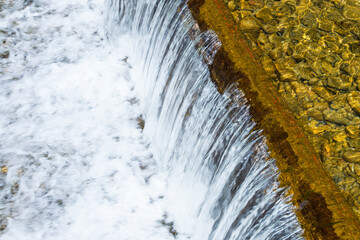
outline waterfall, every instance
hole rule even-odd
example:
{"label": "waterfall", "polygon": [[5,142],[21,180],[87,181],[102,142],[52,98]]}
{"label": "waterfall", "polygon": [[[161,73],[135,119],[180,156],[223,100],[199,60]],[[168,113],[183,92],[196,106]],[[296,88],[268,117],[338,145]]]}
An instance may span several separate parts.
{"label": "waterfall", "polygon": [[208,67],[221,44],[213,31],[200,32],[199,27],[192,18],[184,0],[106,0],[74,0],[70,1],[48,0],[0,0],[0,36],[1,40],[0,79],[0,240],[62,240],[66,239],[87,240],[139,240],[192,239],[196,240],[251,239],[301,239],[302,231],[285,188],[280,188],[277,179],[279,174],[274,160],[270,159],[265,140],[260,131],[255,131],[248,105],[243,93],[233,85],[220,95],[210,77]]}
{"label": "waterfall", "polygon": [[167,172],[167,186],[168,192],[166,196],[169,206],[168,213],[174,221],[175,228],[181,232],[188,232],[191,239],[277,239],[300,239],[302,231],[283,188],[279,188],[277,169],[273,159],[267,160],[269,155],[265,141],[260,132],[252,130],[255,124],[251,118],[246,100],[241,92],[232,87],[221,96],[211,81],[206,63],[211,63],[211,58],[221,44],[211,31],[200,33],[197,25],[191,16],[185,2],[180,0],[108,0],[107,5],[107,37],[116,45],[121,46],[123,41],[131,42],[131,55],[128,61],[132,64],[131,74],[142,102],[143,119],[145,123],[144,134],[154,147],[158,161],[159,171]]}

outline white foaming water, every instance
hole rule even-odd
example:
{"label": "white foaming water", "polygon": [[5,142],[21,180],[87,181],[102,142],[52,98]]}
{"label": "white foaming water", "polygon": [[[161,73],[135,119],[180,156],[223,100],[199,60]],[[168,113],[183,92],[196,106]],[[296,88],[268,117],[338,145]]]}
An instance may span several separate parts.
{"label": "white foaming water", "polygon": [[2,224],[8,224],[0,239],[9,240],[68,239],[168,239],[173,237],[161,222],[165,211],[163,201],[164,181],[159,174],[153,176],[156,172],[156,165],[148,143],[137,126],[136,118],[142,113],[134,91],[134,82],[129,79],[130,66],[124,61],[125,55],[121,48],[117,49],[109,46],[104,40],[103,25],[104,1],[71,0],[73,1],[38,1],[23,9],[11,9],[2,13],[1,27],[8,36],[1,36],[8,42],[0,47],[10,50],[10,59],[2,59],[0,97],[0,137],[1,141],[0,154],[0,164],[8,166],[8,173],[0,175],[1,187],[0,196]]}
{"label": "white foaming water", "polygon": [[[203,56],[209,63],[218,46],[217,40],[208,44],[206,39],[212,39],[210,32],[200,35],[192,41],[188,32],[197,32],[197,28],[182,1],[108,0],[106,7],[102,0],[37,0],[25,7],[20,0],[7,2],[11,8],[1,12],[0,37],[6,40],[2,51],[10,50],[10,58],[1,60],[0,101],[0,164],[8,167],[8,174],[0,174],[1,225],[7,226],[0,236],[3,240],[72,239],[76,240],[147,239],[299,239],[301,231],[291,206],[278,186],[275,163],[265,160],[268,156],[265,144],[259,133],[250,131],[254,126],[241,93],[232,91],[221,97],[211,82]],[[138,124],[139,115],[145,119],[145,127],[143,133]],[[106,37],[114,44],[107,44]],[[107,27],[103,26],[105,16]]]}

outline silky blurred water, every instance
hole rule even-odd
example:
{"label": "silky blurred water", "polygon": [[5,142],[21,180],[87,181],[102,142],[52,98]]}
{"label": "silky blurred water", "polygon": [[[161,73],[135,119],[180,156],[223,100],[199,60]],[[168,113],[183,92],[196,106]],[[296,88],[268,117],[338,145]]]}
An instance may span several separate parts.
{"label": "silky blurred water", "polygon": [[16,240],[37,239],[274,239],[300,239],[301,230],[283,189],[278,189],[276,164],[268,158],[267,148],[260,133],[252,131],[254,125],[241,92],[231,89],[221,97],[210,79],[207,67],[220,44],[213,32],[200,33],[183,1],[111,0],[75,0],[71,1],[35,0],[25,4],[21,1],[9,1],[1,13],[0,29],[1,51],[9,51],[9,57],[0,59],[0,164],[9,170],[0,174],[0,225],[7,226],[0,234],[0,239]]}

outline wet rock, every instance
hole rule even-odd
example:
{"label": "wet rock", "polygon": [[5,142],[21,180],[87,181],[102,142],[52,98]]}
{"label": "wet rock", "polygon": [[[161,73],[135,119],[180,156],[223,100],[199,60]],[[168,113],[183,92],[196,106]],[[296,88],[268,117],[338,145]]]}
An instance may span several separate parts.
{"label": "wet rock", "polygon": [[271,59],[275,60],[281,58],[283,55],[283,49],[282,51],[281,47],[277,47],[270,51],[269,55],[271,58]]}
{"label": "wet rock", "polygon": [[[317,135],[317,134],[325,132],[330,130],[330,127],[331,126],[318,124],[319,122],[315,120],[310,120],[310,124],[309,122],[308,127],[311,133]],[[322,153],[324,157],[329,157],[331,152],[330,145],[327,146],[327,147],[323,149],[323,153]]]}
{"label": "wet rock", "polygon": [[282,18],[281,19],[279,25],[280,28],[285,30],[287,29],[292,30],[290,29],[297,28],[299,26],[300,22],[298,18],[285,16]]}
{"label": "wet rock", "polygon": [[341,56],[344,61],[348,61],[352,59],[353,59],[354,55],[354,54],[349,51],[346,49],[341,51]]}
{"label": "wet rock", "polygon": [[342,36],[346,36],[348,33],[349,32],[348,29],[347,29],[344,27],[338,24],[334,24],[333,29],[333,31],[337,33]]}
{"label": "wet rock", "polygon": [[356,36],[350,35],[347,36],[341,39],[341,43],[344,44],[349,44],[358,42],[358,40],[354,37]]}
{"label": "wet rock", "polygon": [[360,163],[360,151],[348,150],[343,154],[343,156],[344,160],[351,163]]}
{"label": "wet rock", "polygon": [[232,1],[228,2],[228,5],[229,9],[233,11],[234,9],[235,11],[236,6],[234,2],[235,1]]}
{"label": "wet rock", "polygon": [[243,18],[240,22],[240,26],[243,31],[247,33],[250,33],[254,35],[258,35],[260,31],[260,25],[256,19],[252,17],[245,17],[247,18]]}
{"label": "wet rock", "polygon": [[294,71],[293,71],[289,69],[281,69],[283,70],[279,70],[280,80],[283,81],[287,82],[292,81],[293,81],[297,80],[297,76]]}
{"label": "wet rock", "polygon": [[[293,44],[289,42],[282,42],[281,49],[282,47],[283,55],[285,55],[292,56],[295,50],[294,50],[295,48]],[[292,60],[294,62],[296,62],[293,57]]]}
{"label": "wet rock", "polygon": [[323,87],[313,87],[312,89],[315,93],[319,95],[319,97],[320,97],[329,102],[333,100],[335,99],[333,98],[335,98],[333,94],[332,94],[327,90]]}
{"label": "wet rock", "polygon": [[2,51],[0,49],[0,58],[4,58],[2,59],[7,58],[9,58],[10,54],[10,52],[6,50]]}
{"label": "wet rock", "polygon": [[248,16],[252,15],[252,12],[247,10],[239,10],[241,11],[237,11],[238,15],[242,18],[248,17]]}
{"label": "wet rock", "polygon": [[349,141],[349,145],[351,148],[358,149],[360,150],[360,138],[356,138],[358,139],[350,139]]}
{"label": "wet rock", "polygon": [[327,61],[322,61],[322,72],[326,74],[331,73],[333,72],[333,68],[332,64]]}
{"label": "wet rock", "polygon": [[1,169],[1,173],[6,174],[7,174],[8,170],[7,166],[2,166]]}
{"label": "wet rock", "polygon": [[350,125],[345,128],[346,132],[349,136],[349,137],[353,138],[357,138],[360,137],[360,127],[356,125]]}
{"label": "wet rock", "polygon": [[347,96],[347,100],[349,104],[354,111],[355,112],[360,115],[360,92],[356,91],[354,91],[350,93]]}
{"label": "wet rock", "polygon": [[302,94],[307,94],[309,92],[309,88],[305,85],[300,82],[292,82],[290,85],[292,89],[297,95]]}
{"label": "wet rock", "polygon": [[354,43],[350,43],[349,45],[349,49],[353,54],[357,54],[360,53],[360,42],[356,42]]}
{"label": "wet rock", "polygon": [[295,7],[293,5],[286,3],[282,5],[281,5],[276,8],[275,9],[276,14],[277,12],[277,16],[290,16],[294,11],[295,13]]}
{"label": "wet rock", "polygon": [[355,76],[357,77],[359,73],[360,69],[360,59],[358,58],[354,59],[349,63],[349,71],[350,75]]}
{"label": "wet rock", "polygon": [[[324,50],[323,48],[319,43],[315,42],[310,42],[308,46],[309,46],[309,52],[314,56],[317,58],[322,58],[327,56],[327,54]],[[329,40],[325,39],[326,43],[325,43],[327,47],[329,47],[328,45],[328,41]]]}
{"label": "wet rock", "polygon": [[17,33],[13,30],[9,28],[0,28],[0,36],[3,37],[14,37],[16,34]]}
{"label": "wet rock", "polygon": [[353,164],[352,167],[352,169],[356,176],[359,177],[360,175],[360,164]]}
{"label": "wet rock", "polygon": [[314,71],[313,72],[311,68],[304,64],[303,66],[298,64],[297,67],[298,73],[303,81],[304,80],[310,81],[315,78],[317,77],[317,75]]}
{"label": "wet rock", "polygon": [[354,117],[352,120],[351,125],[360,125],[360,118],[358,117]]}
{"label": "wet rock", "polygon": [[276,71],[275,65],[273,61],[269,56],[266,55],[262,57],[261,61],[264,69],[269,76],[273,78],[276,78],[275,69]]}
{"label": "wet rock", "polygon": [[340,71],[345,74],[350,75],[351,75],[351,71],[350,67],[348,63],[344,63],[340,65]]}
{"label": "wet rock", "polygon": [[337,134],[333,137],[333,139],[334,141],[339,142],[345,142],[347,137],[347,136],[345,132],[341,132]]}
{"label": "wet rock", "polygon": [[273,20],[272,11],[270,8],[265,7],[261,9],[254,15],[258,18],[262,20],[266,23],[267,23]]}
{"label": "wet rock", "polygon": [[352,177],[352,178],[356,178],[357,176],[355,172],[355,170],[353,166],[355,164],[351,163],[353,164],[348,164],[346,168],[345,167],[344,171],[346,175]]}
{"label": "wet rock", "polygon": [[303,40],[304,33],[305,33],[303,29],[299,28],[300,29],[296,29],[290,33],[290,38],[293,40],[297,40],[299,42],[301,40]]}
{"label": "wet rock", "polygon": [[319,121],[323,121],[324,119],[323,115],[321,111],[315,108],[310,108],[307,112],[307,114],[308,116],[313,118],[314,119]]}
{"label": "wet rock", "polygon": [[333,123],[342,125],[346,125],[350,124],[351,121],[346,118],[345,117],[344,115],[336,111],[328,109],[325,109],[323,112],[323,116],[325,120],[330,122]]}
{"label": "wet rock", "polygon": [[326,6],[327,1],[323,0],[312,0],[312,4],[317,7],[321,9],[325,8]]}
{"label": "wet rock", "polygon": [[281,70],[285,70],[294,69],[292,68],[296,67],[296,63],[293,58],[289,57],[284,57],[286,58],[283,58],[276,60],[275,64],[277,69],[280,71]]}
{"label": "wet rock", "polygon": [[292,56],[296,62],[300,62],[305,60],[305,57],[306,51],[302,51],[296,50],[292,55]]}
{"label": "wet rock", "polygon": [[276,34],[271,34],[269,37],[269,41],[274,44],[276,45],[274,46],[280,45],[282,40],[282,38]]}
{"label": "wet rock", "polygon": [[337,90],[346,91],[350,88],[352,84],[349,78],[345,79],[341,79],[340,77],[328,77],[325,82],[326,87],[331,90]]}
{"label": "wet rock", "polygon": [[268,39],[268,35],[266,34],[262,31],[259,33],[258,40],[257,38],[258,42],[261,42],[259,43],[264,44],[268,42],[269,41]]}
{"label": "wet rock", "polygon": [[324,15],[324,19],[328,19],[337,23],[339,23],[343,21],[345,19],[340,10],[341,9],[339,9],[335,7],[329,7],[326,11]]}
{"label": "wet rock", "polygon": [[352,20],[360,20],[360,8],[359,6],[355,6],[345,5],[343,13],[346,18]]}
{"label": "wet rock", "polygon": [[0,232],[5,230],[8,224],[7,217],[3,215],[0,215]]}
{"label": "wet rock", "polygon": [[16,182],[12,185],[11,190],[11,194],[13,194],[13,195],[17,194],[17,193],[19,190],[19,184]]}
{"label": "wet rock", "polygon": [[318,27],[320,29],[327,32],[331,32],[333,28],[334,23],[333,22],[333,21],[326,19],[322,19],[324,20],[320,20]]}
{"label": "wet rock", "polygon": [[277,22],[276,21],[272,21],[268,23],[263,25],[262,28],[266,33],[270,34],[278,32],[279,29],[278,28]]}
{"label": "wet rock", "polygon": [[237,23],[240,22],[241,18],[240,13],[237,11],[233,12],[231,12],[231,13],[233,17]]}
{"label": "wet rock", "polygon": [[312,12],[307,12],[303,18],[301,19],[301,23],[305,26],[309,27],[311,26],[315,26],[317,24],[316,15]]}
{"label": "wet rock", "polygon": [[136,118],[137,124],[139,128],[143,130],[145,126],[145,122],[142,115],[140,115],[140,116]]}

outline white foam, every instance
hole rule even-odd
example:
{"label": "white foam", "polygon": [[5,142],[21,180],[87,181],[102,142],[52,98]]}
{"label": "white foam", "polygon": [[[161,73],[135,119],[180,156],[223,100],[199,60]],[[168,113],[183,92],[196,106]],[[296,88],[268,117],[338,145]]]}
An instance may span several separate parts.
{"label": "white foam", "polygon": [[124,61],[126,48],[113,48],[104,40],[103,19],[104,6],[102,0],[73,0],[69,1],[47,0],[40,0],[23,9],[10,9],[3,13],[0,27],[16,32],[12,37],[5,37],[9,44],[5,46],[10,52],[10,58],[1,60],[0,103],[0,164],[8,167],[7,175],[2,174],[0,181],[6,185],[0,192],[2,216],[7,218],[8,226],[0,238],[5,240],[70,239],[102,240],[121,239],[172,239],[173,237],[161,222],[166,211],[163,198],[166,180],[157,172],[157,166],[151,148],[138,127],[136,119],[141,113],[141,109],[136,100],[133,83],[129,78],[129,65]]}

